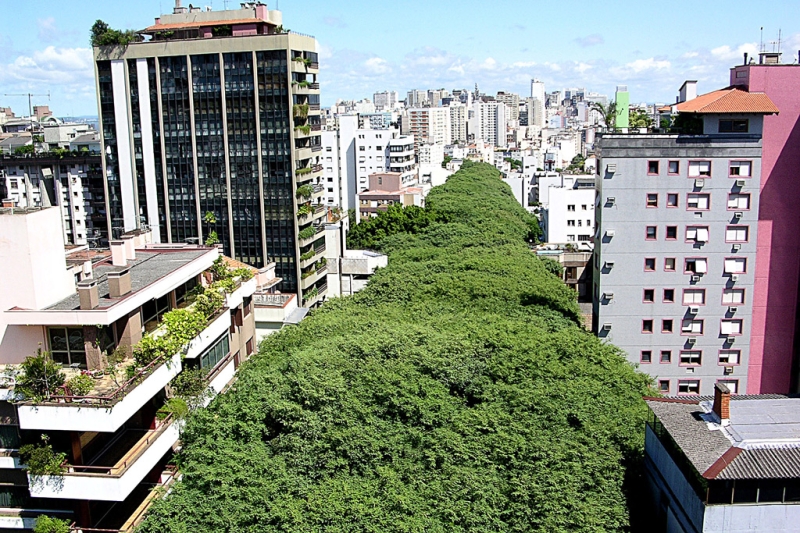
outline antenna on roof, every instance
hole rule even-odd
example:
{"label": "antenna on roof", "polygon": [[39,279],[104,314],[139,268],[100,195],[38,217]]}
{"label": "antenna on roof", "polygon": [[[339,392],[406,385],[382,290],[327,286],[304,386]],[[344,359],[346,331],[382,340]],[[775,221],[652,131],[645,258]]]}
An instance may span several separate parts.
{"label": "antenna on roof", "polygon": [[763,53],[764,52],[765,52],[763,41],[763,25],[760,29],[761,35],[760,37],[759,52]]}

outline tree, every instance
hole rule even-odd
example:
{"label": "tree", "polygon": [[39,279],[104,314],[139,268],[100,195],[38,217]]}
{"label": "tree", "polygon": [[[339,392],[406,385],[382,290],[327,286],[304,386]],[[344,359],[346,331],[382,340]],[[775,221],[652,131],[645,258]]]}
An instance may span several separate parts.
{"label": "tree", "polygon": [[47,399],[60,387],[65,384],[65,376],[58,364],[53,361],[48,353],[39,349],[36,356],[28,356],[22,364],[22,375],[18,378],[16,390],[26,398],[36,401]]}
{"label": "tree", "polygon": [[597,111],[600,115],[603,125],[612,132],[616,129],[617,103],[613,101],[605,105],[599,102],[592,102],[590,106],[590,110]]}
{"label": "tree", "polygon": [[108,26],[108,24],[101,20],[96,20],[90,31],[90,42],[93,47],[118,45],[127,46],[128,44],[142,40],[140,36],[135,32],[131,30],[123,31],[113,29]]}
{"label": "tree", "polygon": [[646,112],[637,109],[630,114],[629,121],[629,126],[632,128],[648,128],[653,125],[653,120]]}
{"label": "tree", "polygon": [[531,216],[520,206],[496,169],[487,164],[470,164],[428,194],[424,211],[426,226],[416,228],[406,210],[396,210],[384,225],[373,225],[375,246],[389,255],[389,265],[376,272],[365,289],[352,297],[332,299],[298,325],[271,336],[260,345],[259,354],[242,366],[231,389],[187,418],[179,460],[184,475],[167,498],[155,501],[139,533],[220,532],[272,533],[281,531],[362,532],[624,532],[629,526],[625,481],[642,450],[649,377],[636,373],[618,349],[583,330],[575,295],[527,248]]}
{"label": "tree", "polygon": [[207,224],[207,237],[205,243],[206,246],[213,246],[220,242],[216,231],[212,230],[212,226],[217,223],[216,215],[212,212],[209,211],[205,213],[203,218],[203,222]]}
{"label": "tree", "polygon": [[26,145],[15,148],[14,155],[19,156],[31,155],[35,153],[35,148],[33,144],[29,145]]}
{"label": "tree", "polygon": [[35,522],[33,533],[70,533],[70,525],[68,521],[55,518],[45,515],[40,515]]}

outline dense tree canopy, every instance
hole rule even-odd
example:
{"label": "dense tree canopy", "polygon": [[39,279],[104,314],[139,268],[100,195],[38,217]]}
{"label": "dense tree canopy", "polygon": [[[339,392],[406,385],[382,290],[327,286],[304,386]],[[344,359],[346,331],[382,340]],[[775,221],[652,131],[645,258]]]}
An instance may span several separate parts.
{"label": "dense tree canopy", "polygon": [[286,329],[261,344],[260,353],[244,365],[232,390],[188,418],[180,460],[184,478],[170,495],[155,504],[141,529],[143,533],[180,532],[601,532],[626,530],[629,519],[624,488],[625,466],[640,452],[648,378],[635,372],[615,347],[604,344],[578,326],[578,309],[573,294],[527,248],[530,220],[491,165],[468,165],[428,195],[424,227],[396,227],[375,244],[390,255],[389,267],[378,271],[364,291],[350,298],[332,300],[298,326]]}

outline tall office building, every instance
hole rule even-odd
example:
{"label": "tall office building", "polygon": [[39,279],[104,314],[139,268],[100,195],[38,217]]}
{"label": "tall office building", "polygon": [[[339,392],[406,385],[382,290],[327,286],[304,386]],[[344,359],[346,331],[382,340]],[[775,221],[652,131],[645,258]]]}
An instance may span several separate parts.
{"label": "tall office building", "polygon": [[226,254],[258,268],[274,261],[285,291],[303,295],[303,305],[312,305],[325,291],[325,276],[315,270],[323,248],[324,188],[319,182],[322,173],[317,44],[315,38],[283,31],[282,14],[259,2],[243,3],[240,9],[217,11],[181,7],[178,0],[173,13],[156,18],[156,23],[140,32],[147,40],[126,45],[94,48],[104,158],[103,171],[107,177],[109,225],[112,238],[132,230],[149,226],[156,242],[205,242],[214,231]]}
{"label": "tall office building", "polygon": [[528,115],[529,125],[532,126],[544,127],[546,98],[545,87],[544,82],[537,79],[531,80],[531,98],[535,100],[529,103]]}
{"label": "tall office building", "polygon": [[474,115],[472,122],[474,131],[469,132],[474,134],[476,140],[482,140],[495,146],[499,147],[503,147],[507,146],[506,125],[506,105],[502,103],[476,103],[474,106]]}
{"label": "tall office building", "polygon": [[[598,194],[594,275],[594,317],[597,334],[625,350],[629,359],[655,378],[662,393],[683,395],[712,394],[716,383],[721,381],[734,393],[764,390],[748,369],[755,359],[751,340],[763,326],[756,320],[755,310],[764,296],[756,284],[757,266],[756,250],[766,238],[758,221],[764,209],[762,143],[767,119],[780,111],[766,94],[750,90],[728,88],[676,104],[685,128],[683,134],[605,134],[599,139]],[[685,85],[680,94],[692,94]]]}
{"label": "tall office building", "polygon": [[496,101],[504,103],[507,108],[506,116],[507,120],[511,120],[515,121],[519,120],[519,110],[520,98],[518,94],[512,93],[501,92],[497,92]]}

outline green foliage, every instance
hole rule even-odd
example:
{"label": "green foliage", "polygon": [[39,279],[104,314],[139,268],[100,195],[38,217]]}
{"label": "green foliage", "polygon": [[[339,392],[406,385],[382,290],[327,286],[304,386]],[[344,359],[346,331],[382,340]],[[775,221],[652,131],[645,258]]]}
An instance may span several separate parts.
{"label": "green foliage", "polygon": [[31,476],[59,476],[64,473],[62,465],[66,459],[66,454],[54,451],[52,445],[49,444],[49,437],[45,434],[41,435],[42,444],[27,444],[20,447],[19,452],[20,462],[25,465]]}
{"label": "green foliage", "polygon": [[543,257],[539,257],[539,259],[547,271],[556,276],[560,278],[563,274],[563,268],[561,264],[557,261],[549,258]]}
{"label": "green foliage", "polygon": [[56,518],[45,515],[41,515],[36,518],[33,533],[70,533],[70,525],[69,521]]}
{"label": "green foliage", "polygon": [[313,238],[316,233],[316,228],[310,225],[299,232],[298,235],[299,239],[303,240]]}
{"label": "green foliage", "polygon": [[207,224],[216,224],[217,220],[215,215],[212,211],[208,211],[204,214],[203,218],[203,222]]}
{"label": "green foliage", "polygon": [[32,145],[28,145],[17,147],[14,151],[14,156],[20,156],[31,155],[35,153],[35,146],[31,144]]}
{"label": "green foliage", "polygon": [[347,235],[347,246],[351,249],[377,249],[381,240],[388,236],[403,233],[417,233],[430,225],[433,220],[432,216],[424,209],[417,206],[404,206],[397,204],[392,204],[384,211],[380,212],[377,217],[368,219],[352,225]]}
{"label": "green foliage", "polygon": [[174,309],[165,314],[163,318],[163,322],[167,332],[165,336],[169,338],[172,343],[178,346],[184,346],[200,334],[207,325],[207,318],[205,314],[194,309]]}
{"label": "green foliage", "polygon": [[699,116],[695,114],[680,113],[674,118],[670,133],[679,133],[691,135],[699,135],[703,133],[703,119]]}
{"label": "green foliage", "polygon": [[296,198],[310,198],[313,193],[313,186],[309,184],[298,186],[296,193]]}
{"label": "green foliage", "polygon": [[86,396],[94,387],[94,381],[90,376],[83,374],[79,374],[66,381],[66,387],[73,396],[79,396],[77,397]]}
{"label": "green foliage", "polygon": [[154,503],[139,533],[216,532],[270,533],[279,532],[624,532],[629,522],[623,487],[627,468],[641,453],[649,378],[635,372],[617,348],[602,342],[580,327],[575,294],[551,274],[527,246],[530,218],[491,165],[469,164],[428,195],[427,225],[414,231],[400,230],[375,241],[389,256],[389,267],[377,270],[365,289],[352,297],[332,299],[298,325],[270,336],[241,368],[231,390],[187,419],[180,460],[183,477],[168,497]]}
{"label": "green foliage", "polygon": [[252,269],[245,267],[241,267],[230,270],[232,277],[240,277],[242,281],[248,281],[254,277],[254,274]]}
{"label": "green foliage", "polygon": [[653,119],[645,112],[641,110],[635,110],[630,114],[629,119],[629,126],[632,128],[649,128],[653,123]]}
{"label": "green foliage", "polygon": [[207,246],[213,246],[219,243],[219,239],[218,235],[216,231],[212,230],[213,231],[210,231],[206,239],[205,244]]}
{"label": "green foliage", "polygon": [[504,158],[504,161],[509,163],[510,164],[512,169],[516,169],[521,170],[522,168],[522,161],[508,157],[509,158]]}
{"label": "green foliage", "polygon": [[126,46],[130,43],[140,41],[141,37],[135,32],[131,30],[123,31],[112,29],[106,23],[101,20],[97,20],[93,25],[91,29],[91,37],[90,42],[93,47],[119,45]]}
{"label": "green foliage", "polygon": [[309,125],[297,125],[299,126],[295,126],[295,130],[302,133],[308,136],[311,132],[311,126]]}
{"label": "green foliage", "polygon": [[617,105],[615,101],[611,101],[606,106],[599,102],[592,102],[590,106],[590,110],[597,111],[600,115],[602,122],[609,130],[614,131],[616,128],[616,118],[618,114]]}
{"label": "green foliage", "polygon": [[65,376],[60,366],[51,359],[48,353],[39,349],[36,356],[28,356],[21,365],[22,375],[18,378],[15,390],[23,395],[25,399],[36,401],[47,399],[60,387],[65,384]]}
{"label": "green foliage", "polygon": [[442,164],[442,168],[447,168],[447,166],[453,158],[451,156],[447,155],[445,155]]}
{"label": "green foliage", "polygon": [[293,107],[293,117],[298,118],[307,118],[309,111],[309,104],[295,104]]}
{"label": "green foliage", "polygon": [[310,167],[305,167],[303,168],[297,169],[295,172],[297,176],[301,176],[310,174],[312,172],[312,168]]}
{"label": "green foliage", "polygon": [[179,420],[185,419],[191,409],[189,405],[185,399],[179,397],[175,397],[167,400],[165,404],[157,411],[156,415],[159,420],[164,420],[170,415]]}
{"label": "green foliage", "polygon": [[217,289],[209,287],[196,297],[194,305],[194,309],[208,319],[215,315],[222,307],[224,303],[224,295]]}
{"label": "green foliage", "polygon": [[297,210],[297,214],[298,218],[303,217],[308,215],[312,213],[312,208],[310,204],[304,204],[300,206],[299,206]]}
{"label": "green foliage", "polygon": [[582,154],[578,154],[571,160],[571,164],[567,167],[566,171],[572,173],[583,172],[585,163],[585,158]]}

